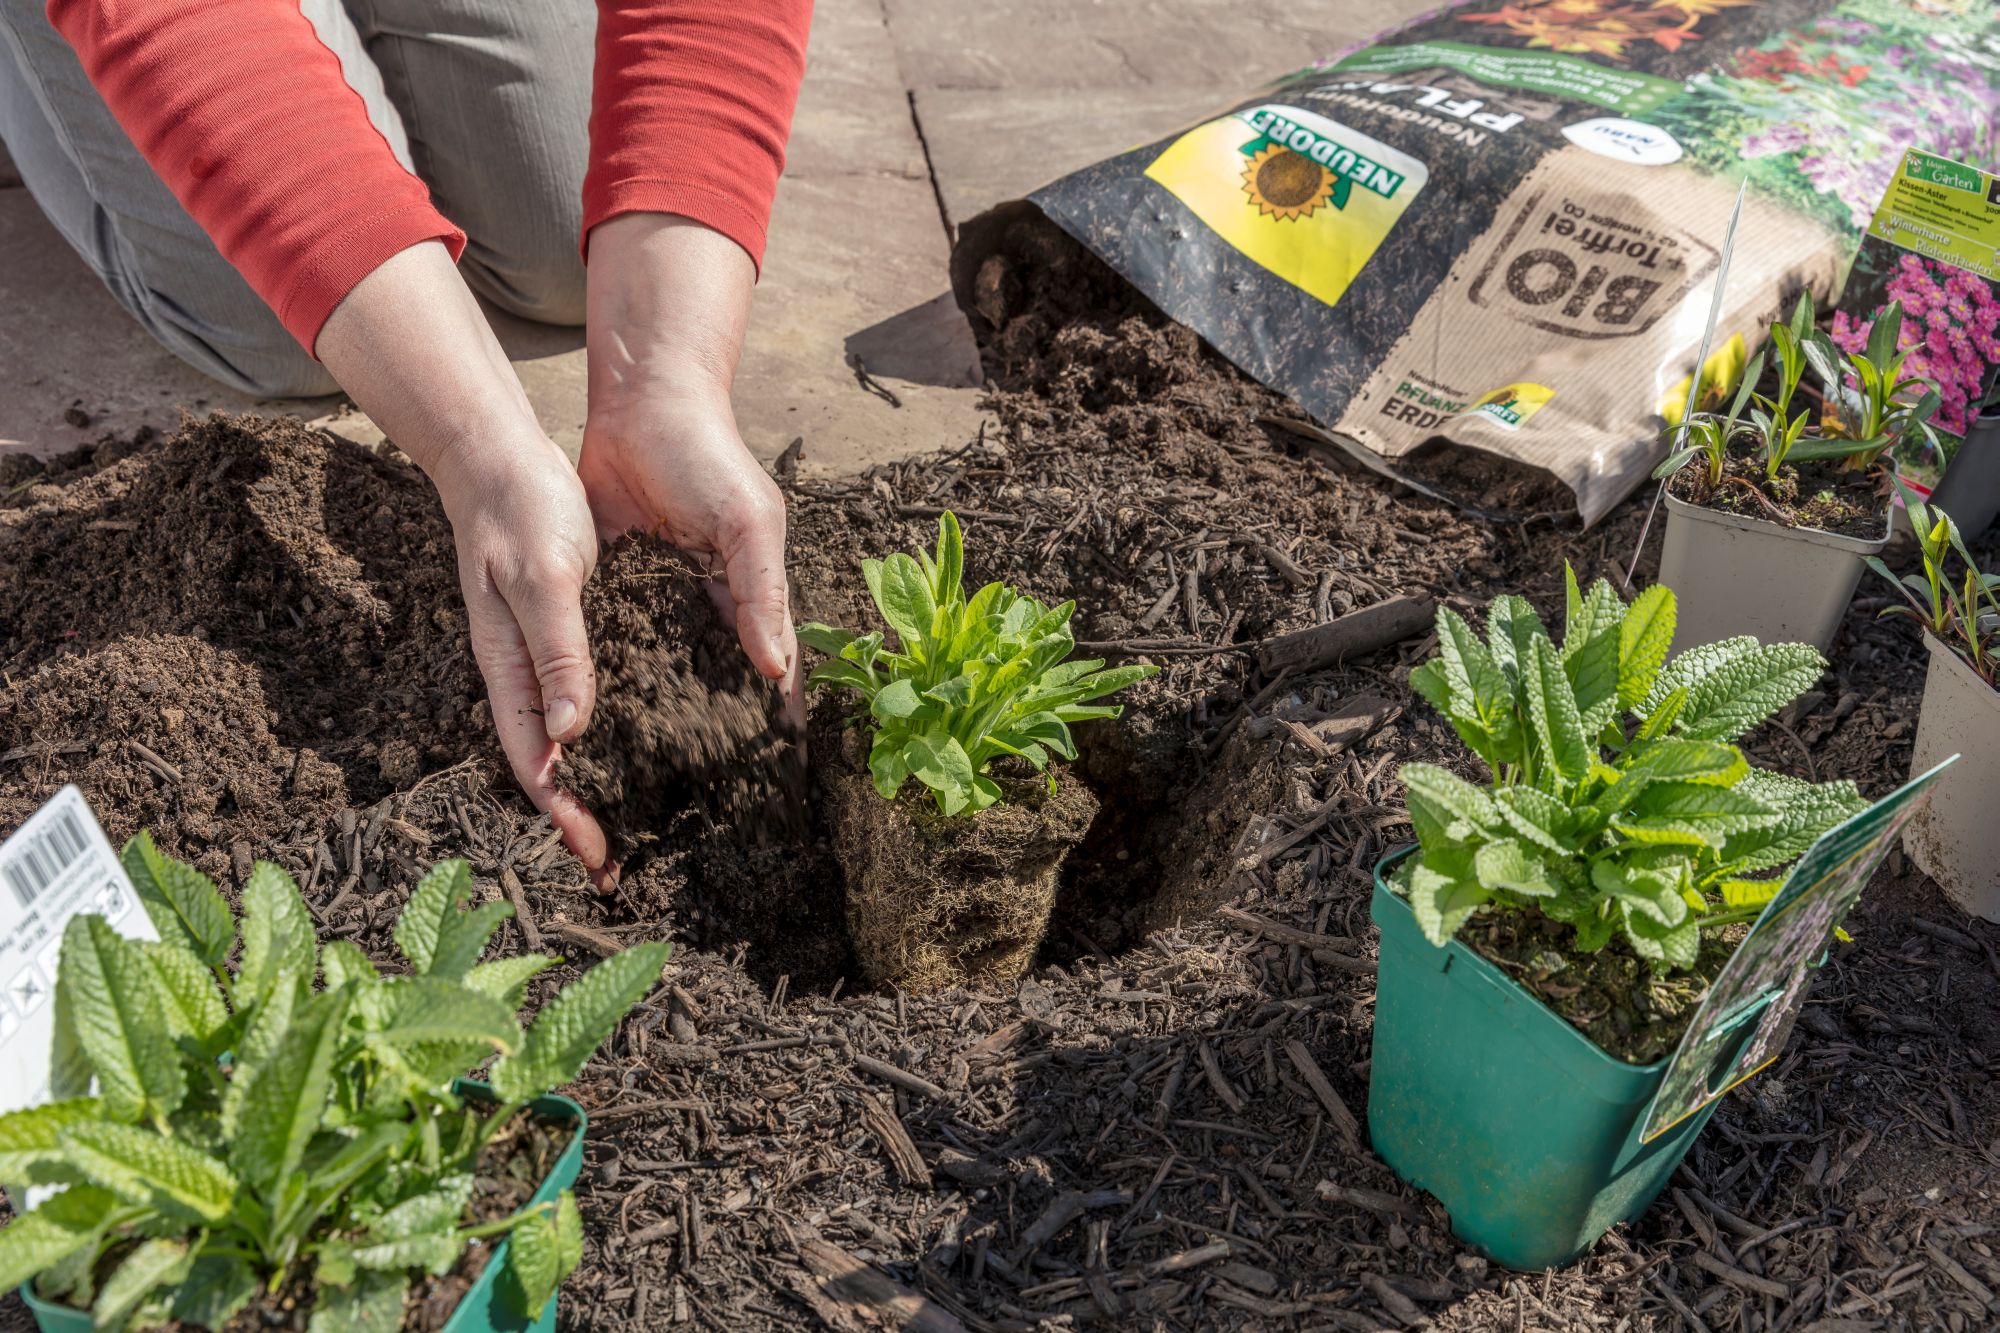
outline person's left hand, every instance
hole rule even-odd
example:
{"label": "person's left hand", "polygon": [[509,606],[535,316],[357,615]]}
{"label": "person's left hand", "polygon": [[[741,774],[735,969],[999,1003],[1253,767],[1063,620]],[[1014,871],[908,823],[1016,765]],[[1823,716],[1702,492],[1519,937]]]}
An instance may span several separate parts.
{"label": "person's left hand", "polygon": [[600,223],[590,233],[588,306],[589,410],[578,468],[599,532],[607,540],[634,529],[655,532],[707,565],[715,599],[759,674],[784,683],[796,719],[798,649],[791,618],[785,564],[785,510],[779,490],[741,441],[730,404],[731,386],[744,335],[755,271],[748,255],[728,237],[688,219],[668,214],[630,213]]}

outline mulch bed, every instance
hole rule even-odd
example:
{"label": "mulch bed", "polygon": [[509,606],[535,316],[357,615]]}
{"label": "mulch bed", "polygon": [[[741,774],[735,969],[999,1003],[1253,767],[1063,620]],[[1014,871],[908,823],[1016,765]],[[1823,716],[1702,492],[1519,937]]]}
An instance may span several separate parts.
{"label": "mulch bed", "polygon": [[[1078,598],[1078,632],[1096,654],[1158,662],[1121,725],[1078,729],[1104,811],[1070,872],[1040,964],[1018,986],[921,998],[859,990],[843,931],[839,873],[816,829],[732,827],[699,801],[663,814],[614,896],[600,897],[504,776],[469,655],[442,512],[407,464],[295,426],[210,418],[166,442],[120,443],[0,480],[0,827],[11,827],[67,781],[80,783],[116,840],[144,826],[233,889],[259,857],[296,873],[324,932],[392,960],[389,927],[423,867],[445,855],[471,859],[481,892],[522,908],[495,947],[552,949],[584,962],[649,937],[679,940],[670,981],[639,1007],[571,1091],[593,1116],[582,1198],[588,1252],[562,1299],[564,1329],[1397,1329],[1975,1330],[2000,1319],[1999,928],[1965,918],[1897,854],[1864,899],[1780,1062],[1727,1099],[1658,1206],[1568,1268],[1529,1276],[1501,1271],[1453,1240],[1441,1207],[1399,1183],[1365,1147],[1374,939],[1366,910],[1373,861],[1410,835],[1394,775],[1411,758],[1471,765],[1406,685],[1421,639],[1330,669],[1264,677],[1257,642],[1410,591],[1474,611],[1499,591],[1523,591],[1559,620],[1561,560],[1616,580],[1644,519],[1642,497],[1587,533],[1544,520],[1492,525],[1301,453],[1282,404],[1204,353],[1192,336],[1131,303],[1061,310],[1029,300],[990,350],[1000,430],[966,447],[839,482],[788,480],[801,617],[860,623],[859,556],[927,544],[946,505],[966,522],[970,579],[1009,578],[1044,599]],[[1821,686],[1752,739],[1758,762],[1883,793],[1904,777],[1923,675],[1918,637],[1864,587]],[[0,1331],[31,1326],[10,1295]]]}

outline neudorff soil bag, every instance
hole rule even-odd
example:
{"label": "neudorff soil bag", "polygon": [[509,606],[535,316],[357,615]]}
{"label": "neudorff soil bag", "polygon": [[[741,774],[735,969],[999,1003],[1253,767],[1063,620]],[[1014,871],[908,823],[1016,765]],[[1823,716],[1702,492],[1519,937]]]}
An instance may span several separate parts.
{"label": "neudorff soil bag", "polygon": [[1655,462],[1661,417],[1685,395],[1739,182],[1750,182],[1716,346],[1762,327],[1803,288],[1831,300],[1901,152],[1913,143],[1964,162],[2000,160],[2000,18],[1987,0],[1467,0],[1277,82],[1216,117],[1078,172],[966,223],[952,269],[960,304],[977,319],[1004,319],[991,298],[1040,211],[1249,374],[1290,396],[1362,461],[1476,506],[1484,500],[1457,444],[1543,470],[1568,486],[1585,521],[1601,517]]}

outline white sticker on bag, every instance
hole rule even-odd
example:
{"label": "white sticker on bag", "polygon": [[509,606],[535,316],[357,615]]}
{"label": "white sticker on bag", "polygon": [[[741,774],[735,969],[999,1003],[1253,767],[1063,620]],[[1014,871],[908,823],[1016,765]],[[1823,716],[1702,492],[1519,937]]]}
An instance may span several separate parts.
{"label": "white sticker on bag", "polygon": [[0,1113],[40,1104],[48,1099],[57,971],[64,928],[76,915],[99,914],[123,937],[155,940],[158,935],[123,870],[119,859],[79,789],[71,784],[57,794],[0,845]]}

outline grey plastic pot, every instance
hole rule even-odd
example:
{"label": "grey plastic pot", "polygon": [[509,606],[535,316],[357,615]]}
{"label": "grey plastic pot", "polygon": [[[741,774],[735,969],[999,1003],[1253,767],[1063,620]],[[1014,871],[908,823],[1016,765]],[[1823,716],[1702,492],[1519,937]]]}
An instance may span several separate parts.
{"label": "grey plastic pot", "polygon": [[1965,437],[1931,495],[1931,504],[1949,514],[1967,541],[1979,537],[2000,513],[2000,412],[1981,416]]}
{"label": "grey plastic pot", "polygon": [[1863,573],[1865,558],[1883,551],[1890,537],[1891,514],[1885,505],[1880,538],[1860,539],[1807,527],[1786,527],[1765,520],[1720,512],[1688,503],[1667,494],[1668,513],[1659,581],[1677,594],[1678,614],[1674,645],[1677,650],[1747,633],[1764,643],[1805,642],[1827,652]]}
{"label": "grey plastic pot", "polygon": [[1995,819],[1995,792],[2000,790],[2000,692],[1980,678],[1953,649],[1926,631],[1924,640],[1931,656],[1912,760],[1912,773],[1923,773],[1955,752],[1962,758],[1937,781],[1928,803],[1915,815],[1904,834],[1904,846],[1914,861],[1969,913],[1991,921],[2000,921],[2000,819]]}

